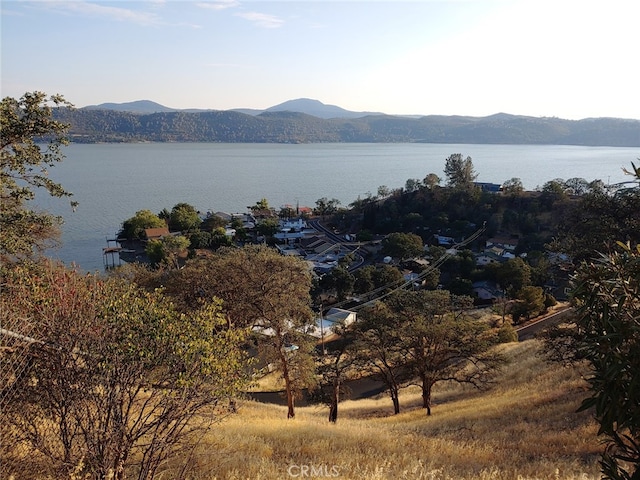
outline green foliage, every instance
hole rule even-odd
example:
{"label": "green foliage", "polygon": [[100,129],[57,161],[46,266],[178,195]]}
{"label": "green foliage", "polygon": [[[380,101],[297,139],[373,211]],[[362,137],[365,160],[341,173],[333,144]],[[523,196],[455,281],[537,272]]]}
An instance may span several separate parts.
{"label": "green foliage", "polygon": [[185,254],[190,245],[190,241],[187,237],[180,235],[167,235],[158,240],[154,239],[149,241],[145,249],[145,252],[151,261],[156,264],[164,263],[171,268],[179,268],[179,258]]}
{"label": "green foliage", "polygon": [[545,119],[515,116],[465,117],[449,117],[435,116],[416,118],[372,115],[353,119],[338,118],[324,119],[295,112],[265,112],[257,116],[231,111],[201,112],[166,112],[140,115],[128,112],[78,109],[72,112],[59,112],[59,118],[74,125],[71,132],[77,142],[113,142],[136,141],[173,142],[319,143],[324,142],[414,142],[441,143],[445,137],[448,143],[533,144],[552,144],[638,146],[638,121],[606,118],[575,121],[552,118]]}
{"label": "green foliage", "polygon": [[208,215],[202,222],[200,226],[202,230],[211,232],[212,231],[219,227],[223,227],[223,228],[227,225],[227,221],[223,218],[219,216],[215,215]]}
{"label": "green foliage", "polygon": [[29,256],[36,250],[41,251],[51,245],[51,241],[57,236],[57,228],[62,220],[45,212],[37,212],[26,203],[35,197],[34,189],[44,189],[50,195],[55,197],[70,196],[59,184],[54,182],[48,177],[47,168],[52,167],[64,158],[61,147],[68,143],[66,136],[69,125],[53,119],[53,107],[63,108],[73,107],[61,95],[55,95],[48,98],[43,92],[24,93],[19,100],[5,96],[0,105],[0,257],[5,259]]}
{"label": "green foliage", "polygon": [[531,285],[531,268],[523,259],[518,257],[519,258],[511,259],[497,267],[497,281],[507,292],[512,298],[525,287]]}
{"label": "green foliage", "polygon": [[462,154],[451,154],[445,161],[444,172],[447,178],[447,185],[456,189],[467,190],[473,187],[473,183],[478,176],[474,169],[473,163],[471,157],[463,158]]}
{"label": "green foliage", "polygon": [[134,216],[124,221],[119,236],[132,240],[135,239],[144,239],[144,233],[145,229],[154,228],[163,228],[167,226],[164,220],[149,210],[144,209],[136,212]]}
{"label": "green foliage", "polygon": [[633,244],[640,241],[640,188],[620,188],[612,193],[605,190],[592,190],[581,196],[577,202],[565,211],[560,225],[558,238],[553,244],[553,249],[567,254],[578,263],[592,257],[594,249],[600,251],[606,251],[613,246],[615,239],[629,241]]}
{"label": "green foliage", "polygon": [[330,272],[322,276],[320,280],[320,287],[326,291],[335,291],[338,299],[341,301],[345,300],[347,296],[352,294],[354,290],[355,279],[345,266],[339,265],[331,270]]}
{"label": "green foliage", "polygon": [[278,220],[274,218],[267,218],[260,221],[256,226],[256,231],[261,235],[268,237],[272,237],[278,232],[280,225]]}
{"label": "green foliage", "polygon": [[542,313],[545,308],[545,296],[541,287],[530,286],[526,286],[519,291],[517,295],[518,302],[512,307],[512,314],[515,324],[523,315],[527,320]]}
{"label": "green foliage", "polygon": [[490,348],[498,342],[498,336],[483,322],[474,320],[463,313],[471,304],[470,298],[457,297],[444,290],[428,291],[412,291],[398,290],[384,300],[362,311],[356,327],[357,344],[366,365],[370,366],[389,389],[394,405],[394,413],[400,412],[397,393],[402,384],[416,377],[422,389],[423,405],[427,414],[431,414],[431,392],[434,385],[443,380],[470,384],[479,388],[485,385],[504,360]]}
{"label": "green foliage", "polygon": [[[188,315],[179,314],[159,291],[145,292],[123,279],[83,275],[54,264],[34,265],[23,264],[8,270],[2,280],[4,284],[0,307],[3,325],[7,318],[18,317],[28,323],[32,338],[28,351],[27,369],[5,386],[15,392],[11,404],[2,409],[2,424],[20,433],[21,444],[16,446],[22,453],[27,446],[47,458],[51,478],[66,478],[76,466],[82,464],[82,477],[124,479],[127,472],[136,473],[139,479],[152,479],[161,463],[194,438],[190,435],[207,429],[210,424],[197,416],[242,389],[247,382],[245,356],[239,346],[244,340],[244,332],[228,330],[219,303],[214,301]],[[15,359],[3,354],[1,371]],[[19,347],[12,355],[25,354]]]}
{"label": "green foliage", "polygon": [[600,427],[599,433],[606,437],[607,447],[601,463],[605,478],[626,480],[636,478],[640,475],[640,377],[640,246],[619,243],[614,251],[582,265],[577,272],[576,285],[573,295],[578,307],[577,332],[577,343],[579,355],[587,360],[591,366],[592,374],[588,379],[592,395],[583,402],[582,409],[594,408]]}
{"label": "green foliage", "polygon": [[271,209],[267,199],[265,198],[260,199],[262,200],[257,201],[254,205],[249,207],[254,213],[265,212],[263,211],[268,211]]}
{"label": "green foliage", "polygon": [[[189,260],[182,269],[172,271],[162,280],[166,292],[183,311],[192,311],[215,296],[224,300],[223,306],[228,325],[240,328],[252,328],[263,333],[256,336],[260,353],[265,361],[274,364],[283,375],[289,408],[288,416],[295,416],[294,402],[304,388],[313,384],[313,366],[311,353],[313,346],[305,332],[313,323],[314,315],[310,307],[311,276],[305,262],[297,258],[283,256],[273,249],[263,246],[252,245],[241,248],[222,248],[209,258]],[[299,348],[293,352],[288,351],[292,344]]]}
{"label": "green foliage", "polygon": [[509,343],[518,341],[518,336],[517,332],[511,323],[505,321],[502,326],[498,329],[497,334],[497,341],[500,343]]}
{"label": "green foliage", "polygon": [[502,186],[502,190],[505,195],[515,196],[519,196],[523,193],[524,189],[521,179],[514,177],[504,182]]}
{"label": "green foliage", "polygon": [[433,173],[429,173],[425,178],[423,181],[423,184],[426,188],[431,189],[435,188],[437,186],[441,183],[441,179],[437,174]]}
{"label": "green foliage", "polygon": [[171,231],[185,232],[195,230],[199,228],[201,221],[197,210],[192,206],[186,203],[177,203],[172,209],[169,218],[169,227]]}
{"label": "green foliage", "polygon": [[205,231],[198,231],[190,233],[187,237],[190,243],[190,247],[194,249],[202,249],[211,247],[212,237],[212,233]]}
{"label": "green foliage", "polygon": [[316,205],[314,209],[314,214],[324,216],[331,215],[337,212],[340,201],[334,198],[330,200],[325,197],[323,197],[315,201]]}
{"label": "green foliage", "polygon": [[402,260],[410,258],[419,257],[424,256],[424,248],[422,238],[416,234],[395,232],[388,235],[382,242],[382,253]]}

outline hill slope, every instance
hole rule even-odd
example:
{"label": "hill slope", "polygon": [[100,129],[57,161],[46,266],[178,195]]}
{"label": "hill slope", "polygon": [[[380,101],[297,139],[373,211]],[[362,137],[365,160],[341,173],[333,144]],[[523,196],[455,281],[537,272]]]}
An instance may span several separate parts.
{"label": "hill slope", "polygon": [[589,119],[574,121],[552,118],[527,117],[502,114],[486,117],[428,116],[418,118],[371,115],[359,118],[321,118],[306,113],[287,111],[269,111],[254,115],[233,111],[207,111],[203,112],[169,111],[145,114],[100,109],[56,110],[56,118],[69,123],[71,137],[74,142],[122,142],[131,141],[293,143],[352,142],[402,142],[500,144],[539,144],[640,147],[640,120],[606,119]]}
{"label": "hill slope", "polygon": [[[525,479],[544,478],[585,480],[599,478],[597,460],[600,448],[596,434],[597,428],[589,413],[574,413],[585,393],[579,371],[546,364],[537,354],[540,348],[536,340],[501,346],[512,361],[491,390],[483,392],[445,385],[437,389],[433,416],[427,418],[420,407],[420,392],[408,391],[401,395],[402,413],[393,417],[391,401],[384,395],[376,400],[347,401],[341,404],[338,423],[334,425],[326,421],[327,409],[322,407],[298,408],[295,420],[286,420],[286,408],[240,401],[238,414],[232,415],[213,429],[190,460],[197,466],[197,479],[228,478],[283,479],[299,473],[302,465],[338,478],[351,479]],[[182,459],[174,459],[174,465],[177,469]]]}

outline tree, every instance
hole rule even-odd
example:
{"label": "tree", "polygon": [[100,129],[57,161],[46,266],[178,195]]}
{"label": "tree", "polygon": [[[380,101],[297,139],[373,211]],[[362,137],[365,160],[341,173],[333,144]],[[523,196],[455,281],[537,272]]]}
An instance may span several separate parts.
{"label": "tree", "polygon": [[556,203],[565,201],[568,197],[566,190],[565,184],[563,179],[558,178],[547,182],[543,185],[541,199],[543,204],[550,208]]}
{"label": "tree", "polygon": [[575,178],[570,178],[566,180],[564,185],[568,192],[574,195],[582,195],[589,191],[589,182],[583,178],[573,177]]}
{"label": "tree", "polygon": [[595,415],[600,425],[599,434],[606,437],[607,447],[601,462],[602,471],[606,479],[634,480],[640,476],[640,376],[640,246],[619,243],[614,251],[582,264],[577,273],[573,297],[578,308],[576,343],[578,356],[587,360],[591,368],[590,384],[591,396],[583,401],[581,409],[595,408]]}
{"label": "tree", "polygon": [[256,226],[256,231],[261,235],[268,237],[273,237],[278,231],[280,227],[279,221],[274,218],[267,218],[260,221]]}
{"label": "tree", "polygon": [[389,197],[391,194],[391,189],[385,185],[380,185],[377,190],[377,194],[378,198],[383,199]]}
{"label": "tree", "polygon": [[514,323],[518,323],[520,317],[524,316],[527,320],[538,315],[544,311],[545,307],[545,296],[542,288],[533,286],[525,286],[518,292],[517,297],[518,300],[512,308],[512,314]]}
{"label": "tree", "polygon": [[225,227],[228,222],[223,218],[215,214],[211,214],[206,217],[202,222],[200,226],[201,229],[210,232],[214,230],[219,227]]}
{"label": "tree", "polygon": [[405,183],[405,187],[404,188],[406,192],[414,192],[418,190],[421,185],[421,181],[418,179],[407,179]]}
{"label": "tree", "polygon": [[297,258],[280,255],[276,250],[263,246],[251,245],[240,248],[221,248],[210,258],[188,260],[184,267],[163,278],[166,293],[174,299],[180,308],[189,311],[197,308],[214,296],[223,299],[223,307],[229,328],[250,328],[260,333],[256,336],[259,351],[267,363],[273,363],[284,378],[288,408],[287,418],[295,417],[295,402],[304,388],[314,384],[313,374],[314,368],[311,353],[313,346],[305,331],[313,325],[314,319],[310,299],[311,277],[305,262]]}
{"label": "tree", "polygon": [[185,232],[198,229],[202,221],[199,216],[198,211],[192,205],[185,203],[178,203],[172,208],[169,219],[169,227],[171,231]]}
{"label": "tree", "polygon": [[253,205],[248,207],[252,214],[258,218],[268,218],[274,216],[274,211],[269,204],[266,198],[263,198],[257,202]]}
{"label": "tree", "polygon": [[616,239],[633,243],[640,240],[640,188],[622,188],[612,192],[596,189],[587,192],[569,206],[559,226],[559,234],[552,247],[556,250],[568,254],[576,263],[592,258],[594,249],[600,251],[607,251],[613,247]]}
{"label": "tree", "polygon": [[441,179],[437,174],[433,173],[429,173],[425,178],[423,181],[424,186],[429,189],[432,189],[440,184],[441,180]]}
{"label": "tree", "polygon": [[145,230],[151,228],[165,228],[167,225],[163,219],[149,210],[144,209],[136,212],[134,216],[124,221],[119,236],[130,240],[137,239],[143,239]]}
{"label": "tree", "polygon": [[418,379],[422,390],[423,407],[429,416],[431,412],[431,395],[434,384],[444,381],[453,381],[472,385],[477,388],[485,386],[503,362],[502,356],[491,349],[498,341],[497,331],[491,330],[485,322],[474,320],[463,313],[473,305],[470,297],[456,297],[445,291],[397,291],[384,301],[398,318],[398,334],[403,350],[407,352],[406,365]]}
{"label": "tree", "polygon": [[316,205],[314,209],[314,213],[323,217],[336,213],[340,204],[340,201],[334,198],[330,200],[325,197],[323,197],[315,201]]}
{"label": "tree", "polygon": [[505,195],[513,196],[517,196],[521,195],[524,189],[522,182],[520,178],[514,177],[504,182],[502,186],[502,190]]}
{"label": "tree", "polygon": [[412,233],[404,233],[396,232],[388,235],[382,242],[382,252],[386,255],[398,258],[402,260],[411,258],[424,256],[424,247],[422,239],[420,236]]}
{"label": "tree", "polygon": [[467,190],[471,188],[478,175],[475,172],[472,160],[470,156],[465,159],[464,160],[462,154],[451,154],[446,160],[444,171],[447,178],[447,185],[456,189]]}
{"label": "tree", "polygon": [[149,241],[145,249],[145,252],[151,261],[156,264],[164,263],[170,268],[179,268],[179,260],[186,252],[190,245],[190,241],[187,237],[180,235],[167,235],[157,240],[155,239]]}
{"label": "tree", "polygon": [[343,324],[338,323],[334,325],[333,331],[337,334],[338,338],[323,346],[323,351],[317,356],[316,363],[318,365],[317,373],[320,377],[319,388],[318,388],[321,399],[325,401],[329,406],[329,413],[328,420],[333,423],[336,423],[338,418],[338,409],[341,395],[347,390],[344,386],[344,382],[349,372],[353,367],[355,358],[351,350],[354,339],[353,331]]}
{"label": "tree", "polygon": [[158,292],[145,292],[123,279],[84,275],[54,264],[18,265],[4,276],[0,311],[3,325],[7,318],[18,317],[31,324],[32,336],[17,339],[9,356],[2,354],[0,362],[11,364],[10,355],[26,355],[29,360],[25,370],[2,386],[14,392],[12,401],[1,406],[2,427],[19,435],[16,444],[3,446],[3,464],[13,461],[6,449],[16,448],[21,466],[30,461],[40,469],[46,466],[45,476],[60,478],[78,477],[95,479],[154,478],[163,462],[183,448],[190,448],[216,417],[210,414],[212,407],[234,394],[246,384],[245,355],[239,347],[244,339],[242,331],[226,329],[219,302],[212,302],[188,315],[179,314]]}
{"label": "tree", "polygon": [[345,265],[338,265],[329,272],[323,275],[320,281],[320,286],[326,291],[332,290],[336,292],[336,295],[339,301],[346,300],[347,296],[352,294],[354,290],[355,278],[348,270]]}
{"label": "tree", "polygon": [[360,313],[358,321],[354,325],[355,342],[353,347],[356,355],[355,361],[372,374],[376,378],[383,382],[389,392],[393,404],[394,414],[400,414],[399,391],[402,385],[408,378],[408,374],[405,364],[405,351],[398,337],[398,317],[393,314],[385,303],[378,301],[374,305],[363,309]]}
{"label": "tree", "polygon": [[505,289],[512,299],[521,290],[525,287],[531,285],[531,268],[523,259],[518,257],[519,258],[511,259],[497,267],[497,280],[503,289]]}
{"label": "tree", "polygon": [[[0,105],[0,259],[7,260],[11,258],[30,256],[35,252],[40,252],[50,246],[58,233],[58,227],[62,222],[61,218],[34,209],[27,203],[35,197],[34,189],[41,188],[54,197],[71,196],[61,185],[52,181],[47,175],[47,168],[52,167],[64,158],[61,147],[68,143],[66,136],[69,125],[52,119],[53,107],[73,107],[61,95],[55,95],[48,98],[43,92],[24,93],[19,100],[5,96]],[[72,207],[77,203],[72,201]]]}
{"label": "tree", "polygon": [[290,206],[285,206],[280,209],[280,210],[278,214],[279,218],[283,219],[287,219],[296,217],[297,213],[296,209],[295,209]]}

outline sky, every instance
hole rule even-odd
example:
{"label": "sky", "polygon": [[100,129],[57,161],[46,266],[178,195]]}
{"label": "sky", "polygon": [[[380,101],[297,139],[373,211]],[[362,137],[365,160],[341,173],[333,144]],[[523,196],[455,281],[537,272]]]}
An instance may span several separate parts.
{"label": "sky", "polygon": [[573,119],[608,117],[640,119],[638,27],[640,0],[430,0],[396,1],[356,0],[344,1],[320,0],[261,1],[225,0],[178,1],[0,0],[1,18],[1,96],[18,98],[30,91],[58,93],[78,107],[109,102],[151,100],[172,108],[232,109],[237,108],[265,109],[291,99],[309,98],[350,110],[402,115],[460,115],[485,116],[501,112],[519,115]]}

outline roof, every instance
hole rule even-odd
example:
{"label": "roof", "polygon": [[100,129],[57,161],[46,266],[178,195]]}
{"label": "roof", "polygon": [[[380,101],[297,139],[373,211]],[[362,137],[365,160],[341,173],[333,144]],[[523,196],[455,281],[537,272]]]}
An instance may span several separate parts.
{"label": "roof", "polygon": [[149,228],[144,230],[146,238],[150,240],[153,239],[157,239],[170,235],[170,233],[167,227],[162,227],[158,228]]}

